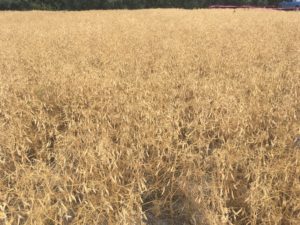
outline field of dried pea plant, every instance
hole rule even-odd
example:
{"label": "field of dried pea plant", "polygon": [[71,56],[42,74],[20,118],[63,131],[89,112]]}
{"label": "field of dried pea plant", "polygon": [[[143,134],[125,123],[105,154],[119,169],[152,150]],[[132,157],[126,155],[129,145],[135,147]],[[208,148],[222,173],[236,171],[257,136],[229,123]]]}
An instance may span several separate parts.
{"label": "field of dried pea plant", "polygon": [[223,224],[254,225],[258,224],[279,225],[295,225],[300,223],[300,15],[296,12],[283,12],[264,10],[166,10],[159,9],[135,11],[42,12],[0,12],[0,224],[65,225],[69,224],[130,225],[218,225]]}

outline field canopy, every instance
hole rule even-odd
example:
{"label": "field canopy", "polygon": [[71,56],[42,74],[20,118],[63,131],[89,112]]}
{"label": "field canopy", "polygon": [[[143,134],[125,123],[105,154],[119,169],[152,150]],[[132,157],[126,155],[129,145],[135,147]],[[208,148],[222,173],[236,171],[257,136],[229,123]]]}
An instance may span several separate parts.
{"label": "field canopy", "polygon": [[155,224],[180,225],[261,224],[278,225],[285,224],[298,225],[300,220],[300,53],[300,15],[297,11],[288,13],[262,9],[254,10],[163,10],[137,10],[66,12],[0,12],[0,224],[82,224],[123,225]]}

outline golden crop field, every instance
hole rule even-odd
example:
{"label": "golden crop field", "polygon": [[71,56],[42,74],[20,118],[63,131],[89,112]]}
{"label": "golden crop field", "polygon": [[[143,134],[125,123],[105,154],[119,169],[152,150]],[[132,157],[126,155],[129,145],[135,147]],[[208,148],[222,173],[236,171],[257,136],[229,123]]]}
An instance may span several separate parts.
{"label": "golden crop field", "polygon": [[223,224],[254,225],[300,225],[300,12],[282,12],[270,10],[157,10],[119,11],[50,12],[0,12],[0,224],[65,225],[69,224],[100,225],[219,225]]}

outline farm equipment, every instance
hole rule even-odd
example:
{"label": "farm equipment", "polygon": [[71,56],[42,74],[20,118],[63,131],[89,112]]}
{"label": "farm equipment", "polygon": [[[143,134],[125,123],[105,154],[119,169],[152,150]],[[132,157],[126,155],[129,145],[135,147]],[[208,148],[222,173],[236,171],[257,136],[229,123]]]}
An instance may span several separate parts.
{"label": "farm equipment", "polygon": [[279,9],[283,9],[285,10],[289,9],[292,10],[296,10],[300,9],[300,0],[289,0],[281,2],[279,4],[278,3]]}
{"label": "farm equipment", "polygon": [[289,11],[300,10],[300,0],[285,0],[281,2],[279,2],[277,6],[268,6],[262,7],[247,5],[210,5],[209,8],[224,9],[240,9],[238,8],[247,9],[261,9],[259,8],[267,9],[280,10]]}

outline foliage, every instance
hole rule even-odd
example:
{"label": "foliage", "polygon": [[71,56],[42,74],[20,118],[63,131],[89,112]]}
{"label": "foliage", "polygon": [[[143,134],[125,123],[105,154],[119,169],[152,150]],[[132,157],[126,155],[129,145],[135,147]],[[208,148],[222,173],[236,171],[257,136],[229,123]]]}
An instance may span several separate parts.
{"label": "foliage", "polygon": [[88,0],[90,1],[82,0],[0,0],[0,10],[7,9],[23,10],[32,9],[40,9],[61,10],[65,9],[70,10],[100,9],[109,9],[126,8],[130,9],[147,8],[154,8],[158,7],[163,8],[169,8],[173,7],[180,8],[191,8],[206,7],[213,4],[238,5],[266,5],[275,5],[281,0]]}

